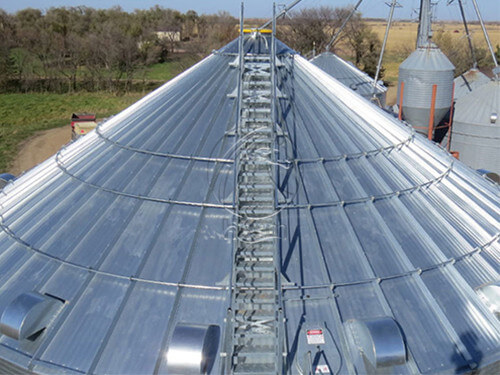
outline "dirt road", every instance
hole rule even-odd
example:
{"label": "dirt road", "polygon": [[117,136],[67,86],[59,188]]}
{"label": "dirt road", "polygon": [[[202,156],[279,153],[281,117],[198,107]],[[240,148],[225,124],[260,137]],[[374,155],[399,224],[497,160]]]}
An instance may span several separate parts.
{"label": "dirt road", "polygon": [[39,132],[25,141],[20,146],[19,151],[10,168],[9,173],[17,176],[23,172],[32,168],[45,160],[55,153],[65,144],[71,140],[71,128],[70,125],[62,127]]}
{"label": "dirt road", "polygon": [[[71,140],[71,129],[69,125],[62,127],[48,130],[36,133],[36,134],[21,144],[19,151],[8,172],[16,176],[32,168],[45,160],[54,154],[65,144]],[[397,87],[390,87],[388,91],[386,101],[388,105],[395,104],[396,101]]]}

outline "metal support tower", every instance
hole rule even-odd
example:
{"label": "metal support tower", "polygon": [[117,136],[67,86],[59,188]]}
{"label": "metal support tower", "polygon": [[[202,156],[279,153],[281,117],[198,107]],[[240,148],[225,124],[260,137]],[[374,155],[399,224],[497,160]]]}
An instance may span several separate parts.
{"label": "metal support tower", "polygon": [[[236,165],[235,169],[236,179],[236,229],[233,252],[234,256],[231,285],[231,307],[229,316],[230,336],[226,339],[232,343],[227,346],[226,373],[239,374],[279,374],[283,373],[282,314],[280,291],[280,264],[277,260],[277,238],[276,185],[274,179],[276,174],[275,151],[276,134],[275,127],[275,61],[274,30],[268,54],[243,53],[243,33],[240,33],[240,47],[239,60],[240,80],[238,86],[238,112]],[[265,38],[258,31],[250,37]]]}

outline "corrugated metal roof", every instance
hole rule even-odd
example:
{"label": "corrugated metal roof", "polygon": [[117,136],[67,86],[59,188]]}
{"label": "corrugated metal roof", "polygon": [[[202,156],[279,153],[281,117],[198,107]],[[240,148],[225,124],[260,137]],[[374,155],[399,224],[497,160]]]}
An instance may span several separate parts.
{"label": "corrugated metal roof", "polygon": [[[330,52],[325,52],[313,58],[310,62],[324,71],[348,87],[364,97],[370,99],[373,95],[373,78],[372,78],[348,62],[342,59],[336,55]],[[375,95],[384,97],[384,104],[385,102],[385,94],[388,88],[378,83],[375,87]]]}
{"label": "corrugated metal roof", "polygon": [[[478,87],[472,92],[459,98],[456,102],[455,107],[454,122],[457,122],[469,124],[486,125],[493,126],[491,122],[491,114],[496,112],[497,116],[500,112],[500,81],[491,81]],[[496,128],[500,129],[498,119],[496,123]]]}
{"label": "corrugated metal roof", "polygon": [[[0,194],[0,313],[19,294],[31,291],[46,293],[67,301],[58,316],[36,340],[20,342],[0,335],[0,358],[38,373],[150,374],[166,372],[166,355],[176,323],[218,324],[224,333],[230,294],[229,277],[233,263],[232,252],[236,102],[233,95],[238,82],[233,49],[221,49],[179,76],[10,184]],[[405,335],[408,362],[386,370],[395,373],[464,372],[500,361],[500,322],[474,291],[480,286],[499,279],[500,189],[403,124],[369,103],[304,59],[285,49],[278,59],[277,78],[281,98],[278,103],[277,171],[278,247],[281,265],[288,373],[296,374],[307,365],[307,351],[325,358],[332,373],[355,373],[357,365],[348,344],[347,321],[389,316],[395,319]],[[323,327],[328,344],[321,355],[305,341],[305,329]],[[213,373],[220,373],[221,356],[217,356]]]}
{"label": "corrugated metal roof", "polygon": [[454,79],[455,86],[454,89],[454,98],[457,99],[473,91],[477,88],[487,83],[491,82],[491,79],[477,69],[471,69],[466,72],[462,74]]}

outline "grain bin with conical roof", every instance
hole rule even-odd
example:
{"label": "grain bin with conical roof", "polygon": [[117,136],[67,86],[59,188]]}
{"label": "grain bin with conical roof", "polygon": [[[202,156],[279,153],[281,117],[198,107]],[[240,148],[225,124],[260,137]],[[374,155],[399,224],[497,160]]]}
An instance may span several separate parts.
{"label": "grain bin with conical roof", "polygon": [[420,20],[417,43],[417,49],[399,66],[398,103],[402,104],[400,109],[401,117],[413,126],[420,132],[427,134],[431,137],[433,132],[428,130],[430,124],[437,125],[446,114],[451,107],[453,92],[454,66],[444,54],[431,40],[430,4],[429,0],[421,0]]}
{"label": "grain bin with conical roof", "polygon": [[500,120],[497,118],[500,113],[500,82],[498,81],[492,81],[477,88],[472,92],[459,98],[456,102],[454,120],[452,129],[451,144],[451,149],[459,152],[460,160],[474,169],[483,169],[500,174]]}
{"label": "grain bin with conical roof", "polygon": [[344,60],[335,54],[330,52],[325,52],[310,60],[312,63],[366,99],[369,100],[375,99],[376,103],[381,107],[385,107],[387,89],[380,81],[374,84],[374,79],[351,63]]}

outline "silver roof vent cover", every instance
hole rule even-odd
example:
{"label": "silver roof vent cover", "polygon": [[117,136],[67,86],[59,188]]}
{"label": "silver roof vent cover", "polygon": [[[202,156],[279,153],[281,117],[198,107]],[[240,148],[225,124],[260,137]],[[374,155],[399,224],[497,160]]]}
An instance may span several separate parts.
{"label": "silver roof vent cover", "polygon": [[500,281],[496,281],[498,282],[491,283],[484,285],[480,286],[476,291],[480,298],[483,302],[494,315],[500,320]]}
{"label": "silver roof vent cover", "polygon": [[347,329],[352,351],[356,366],[360,372],[373,373],[378,369],[404,364],[407,360],[406,353],[406,347],[403,335],[399,326],[393,318],[389,317],[380,317],[369,320],[350,320],[345,323]]}
{"label": "silver roof vent cover", "polygon": [[168,373],[175,374],[203,374],[208,373],[213,365],[219,346],[220,331],[219,326],[213,325],[204,325],[185,323],[180,323],[175,328],[167,354],[167,363]]}
{"label": "silver roof vent cover", "polygon": [[35,292],[28,292],[20,295],[11,302],[5,309],[0,319],[0,334],[5,335],[17,340],[29,339],[47,327],[63,305],[63,302],[57,298]]}

